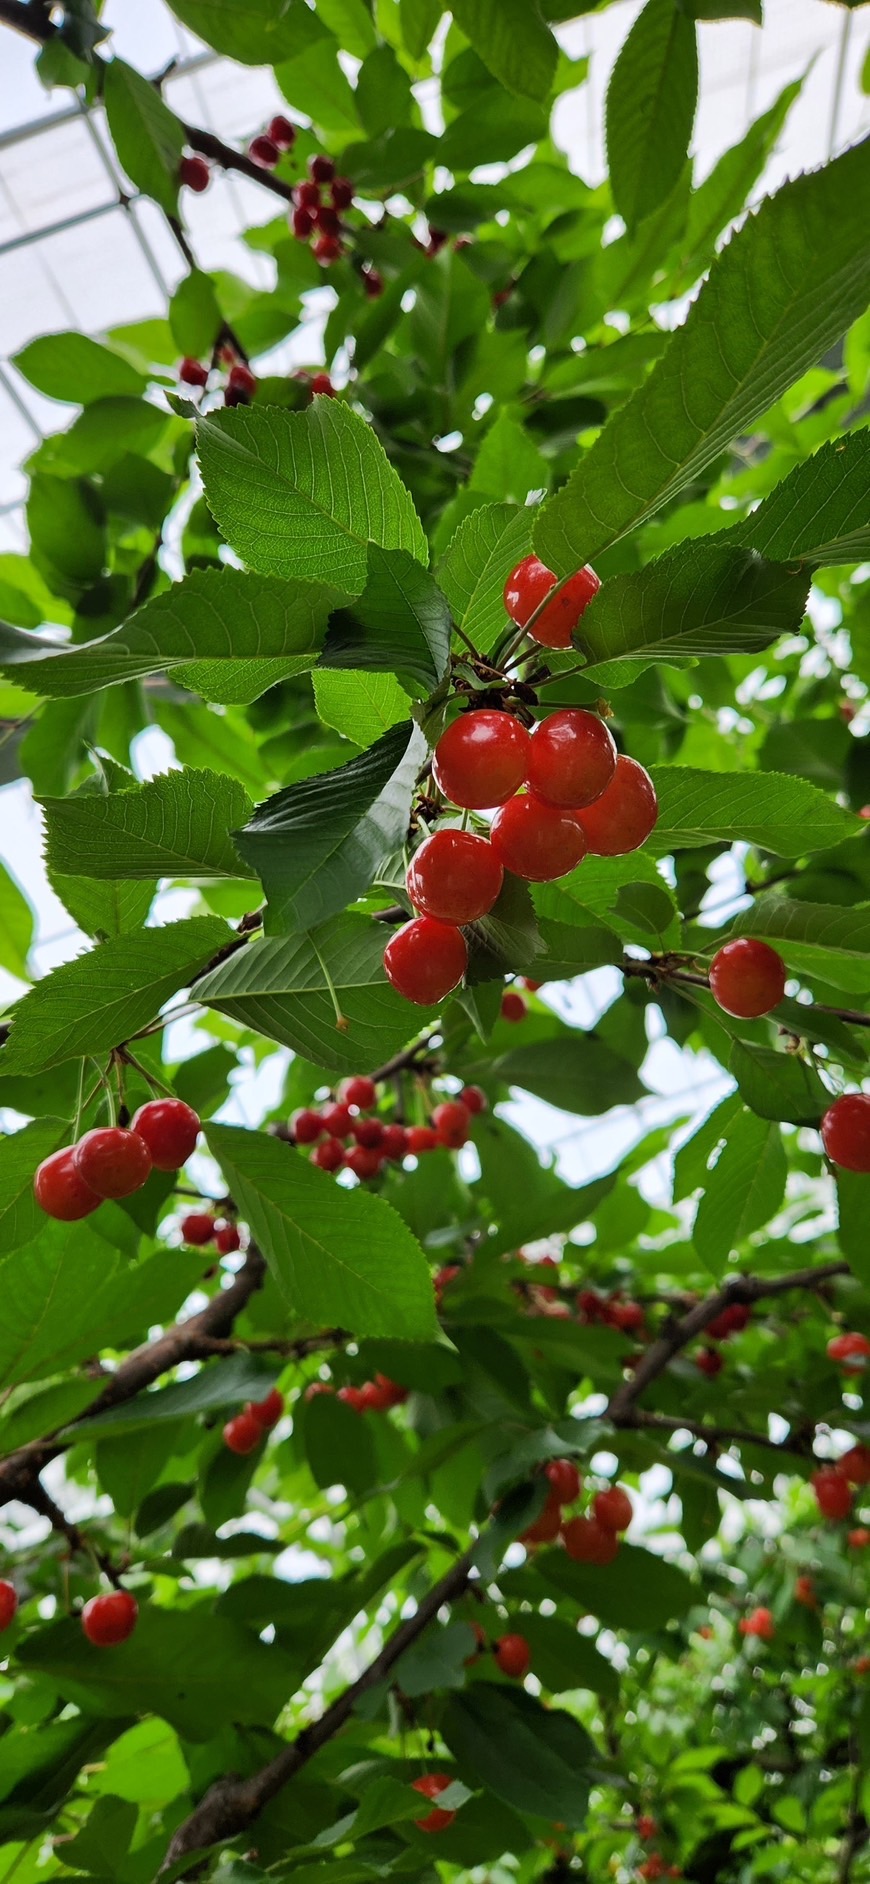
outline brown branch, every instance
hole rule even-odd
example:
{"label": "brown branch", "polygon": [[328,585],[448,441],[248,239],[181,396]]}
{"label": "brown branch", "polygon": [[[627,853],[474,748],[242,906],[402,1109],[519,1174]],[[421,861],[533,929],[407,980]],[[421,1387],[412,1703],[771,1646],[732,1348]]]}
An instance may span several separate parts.
{"label": "brown branch", "polygon": [[54,1531],[65,1537],[72,1552],[89,1555],[116,1589],[123,1588],[121,1575],[108,1555],[92,1543],[76,1524],[65,1516],[37,1477],[34,1481],[25,1501],[31,1509],[48,1519]]}
{"label": "brown branch", "polygon": [[54,38],[58,30],[46,16],[44,9],[38,4],[38,0],[31,0],[25,4],[15,0],[0,0],[0,23],[5,23],[29,38],[43,44]]}
{"label": "brown branch", "polygon": [[317,1722],[306,1728],[270,1762],[245,1780],[224,1776],[211,1787],[195,1809],[174,1833],[161,1869],[161,1875],[182,1859],[244,1832],[264,1808],[311,1759],[347,1722],[358,1699],[383,1681],[409,1646],[422,1634],[441,1608],[456,1599],[467,1588],[474,1551],[466,1551],[420,1602],[414,1614],[401,1623],[363,1673],[332,1702]]}
{"label": "brown branch", "polygon": [[286,203],[292,204],[294,200],[294,187],[258,164],[245,154],[238,151],[211,132],[183,123],[184,135],[191,148],[228,170],[234,171],[259,184],[278,196]]}
{"label": "brown branch", "polygon": [[723,1444],[757,1445],[778,1452],[806,1456],[810,1448],[806,1442],[776,1441],[765,1434],[746,1429],[724,1427],[680,1417],[662,1415],[633,1408],[630,1423],[635,1428],[672,1434],[681,1431],[687,1431],[714,1449]]}
{"label": "brown branch", "polygon": [[[674,957],[640,960],[630,957],[624,957],[621,967],[625,975],[638,976],[656,983],[663,982],[697,987],[709,992],[710,985],[707,977],[682,968]],[[814,1013],[839,1019],[851,1025],[870,1027],[870,1013],[814,1002],[806,1008],[808,1018]]]}

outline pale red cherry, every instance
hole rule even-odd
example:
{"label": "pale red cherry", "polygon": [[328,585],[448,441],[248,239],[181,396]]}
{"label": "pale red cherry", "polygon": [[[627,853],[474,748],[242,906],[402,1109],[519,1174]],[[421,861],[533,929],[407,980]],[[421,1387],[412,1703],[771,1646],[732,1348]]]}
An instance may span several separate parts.
{"label": "pale red cherry", "polygon": [[604,721],[592,713],[581,709],[563,709],[550,715],[539,724],[531,739],[528,773],[528,786],[540,799],[553,806],[578,809],[587,806],[600,797],[614,777],[618,755],[614,740]]}
{"label": "pale red cherry", "polygon": [[494,1657],[499,1670],[508,1677],[521,1680],[530,1668],[531,1656],[528,1641],[520,1634],[508,1634],[499,1639],[494,1645]]}
{"label": "pale red cherry", "polygon": [[0,1632],[5,1631],[11,1624],[18,1609],[18,1597],[14,1586],[9,1580],[0,1580]]}
{"label": "pale red cherry", "polygon": [[839,1364],[843,1372],[864,1373],[870,1353],[870,1340],[862,1333],[856,1331],[843,1333],[829,1341],[826,1349],[827,1357]]}
{"label": "pale red cherry", "polygon": [[825,1517],[832,1520],[842,1520],[850,1514],[853,1501],[853,1493],[848,1481],[835,1466],[827,1466],[819,1469],[811,1475],[811,1482],[820,1513]]}
{"label": "pale red cherry", "polygon": [[545,1475],[549,1481],[555,1495],[561,1504],[571,1504],[578,1498],[581,1487],[580,1475],[572,1459],[552,1459],[545,1467]]}
{"label": "pale red cherry", "polygon": [[576,1517],[562,1527],[562,1536],[567,1554],[575,1561],[605,1568],[615,1559],[620,1546],[619,1536],[614,1529],[603,1526],[596,1518]]}
{"label": "pale red cherry", "polygon": [[612,781],[601,796],[591,805],[580,810],[577,815],[591,854],[608,856],[628,854],[642,845],[655,827],[658,814],[658,804],[654,786],[648,772],[636,761],[620,753]]}
{"label": "pale red cherry", "polygon": [[284,1396],[277,1388],[273,1388],[262,1401],[251,1403],[247,1409],[262,1428],[269,1431],[279,1422],[284,1410]]}
{"label": "pale red cherry", "polygon": [[784,996],[787,973],[785,965],[778,953],[766,943],[754,937],[740,936],[726,943],[715,955],[710,965],[709,976],[710,989],[718,1005],[730,1015],[742,1018],[760,1018],[779,1006]]}
{"label": "pale red cherry", "polygon": [[224,1443],[230,1451],[240,1456],[244,1456],[252,1452],[261,1444],[264,1434],[264,1428],[249,1406],[224,1424],[223,1433]]}

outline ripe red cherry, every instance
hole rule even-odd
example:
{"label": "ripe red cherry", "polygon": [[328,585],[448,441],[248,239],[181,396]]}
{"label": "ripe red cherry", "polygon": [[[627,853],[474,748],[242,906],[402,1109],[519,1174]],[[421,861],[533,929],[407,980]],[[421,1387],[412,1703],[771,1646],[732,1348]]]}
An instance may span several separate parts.
{"label": "ripe red cherry", "polygon": [[820,1468],[810,1478],[820,1512],[824,1517],[834,1520],[842,1519],[848,1516],[852,1508],[853,1494],[848,1481],[834,1466]]}
{"label": "ripe red cherry", "polygon": [[546,804],[530,792],[513,798],[498,810],[491,826],[491,846],[502,865],[516,875],[535,882],[549,881],[567,874],[582,860],[587,848],[584,833],[576,817],[570,812]]}
{"label": "ripe red cherry", "polygon": [[794,1589],[794,1596],[796,1601],[806,1607],[813,1609],[817,1607],[818,1601],[813,1577],[809,1575],[801,1575],[796,1578]]}
{"label": "ripe red cherry", "polygon": [[604,1491],[597,1493],[593,1501],[594,1516],[600,1526],[614,1532],[626,1531],[632,1521],[633,1509],[630,1497],[622,1487],[614,1486]]}
{"label": "ripe red cherry", "polygon": [[582,808],[600,797],[614,776],[618,755],[613,737],[603,720],[582,709],[564,709],[548,716],[538,727],[531,739],[528,778],[530,789],[547,804],[564,808]]}
{"label": "ripe red cherry", "polygon": [[323,1394],[332,1395],[335,1391],[334,1387],[328,1382],[315,1380],[306,1387],[303,1394],[303,1400],[307,1403]]}
{"label": "ripe red cherry", "polygon": [[[428,1774],[420,1777],[412,1782],[413,1789],[428,1799],[437,1799],[452,1783],[450,1776],[446,1774]],[[455,1810],[436,1808],[424,1817],[414,1821],[417,1829],[426,1833],[435,1833],[447,1829],[454,1821],[456,1817]]]}
{"label": "ripe red cherry", "polygon": [[367,1076],[354,1076],[342,1082],[339,1090],[341,1099],[347,1106],[355,1106],[364,1112],[376,1105],[377,1093],[375,1082]]}
{"label": "ripe red cherry", "polygon": [[350,1133],[354,1117],[348,1104],[340,1102],[333,1102],[324,1107],[321,1116],[324,1129],[331,1135],[338,1138],[346,1138]]}
{"label": "ripe red cherry", "polygon": [[303,1108],[295,1114],[291,1122],[294,1139],[297,1144],[313,1144],[320,1138],[324,1130],[323,1122],[319,1112],[309,1108]]}
{"label": "ripe red cherry", "polygon": [[282,151],[292,148],[296,140],[297,132],[296,126],[284,114],[277,114],[270,121],[267,128],[267,135],[278,148]]}
{"label": "ripe red cherry", "polygon": [[642,845],[654,827],[658,817],[658,805],[654,785],[649,775],[638,762],[620,753],[611,783],[593,805],[581,809],[577,815],[592,854],[610,856],[627,854]]}
{"label": "ripe red cherry", "polygon": [[344,1159],[345,1168],[349,1169],[362,1181],[370,1180],[377,1175],[382,1162],[379,1148],[371,1148],[357,1145],[347,1152]]}
{"label": "ripe red cherry", "polygon": [[635,1830],[640,1838],[647,1839],[656,1835],[658,1831],[658,1822],[648,1814],[639,1814],[635,1822]]}
{"label": "ripe red cherry", "polygon": [[870,1483],[870,1447],[856,1443],[837,1461],[837,1468],[850,1484],[860,1486]]}
{"label": "ripe red cherry", "polygon": [[253,138],[248,147],[248,155],[252,161],[261,167],[271,169],[278,163],[281,153],[277,143],[266,133]]}
{"label": "ripe red cherry", "polygon": [[343,1167],[345,1154],[342,1142],[337,1137],[328,1137],[316,1145],[310,1155],[310,1162],[318,1168],[328,1172],[334,1172]]}
{"label": "ripe red cherry", "polygon": [[292,210],[290,218],[291,227],[294,235],[298,238],[305,240],[310,236],[315,226],[315,210],[301,203]]}
{"label": "ripe red cherry", "polygon": [[361,272],[362,285],[367,298],[378,298],[383,294],[385,285],[383,277],[379,271],[370,266],[364,266]]}
{"label": "ripe red cherry", "polygon": [[77,1147],[67,1147],[52,1154],[40,1163],[34,1177],[34,1195],[41,1209],[49,1216],[60,1221],[68,1222],[80,1220],[98,1208],[101,1199],[86,1182],[78,1168],[75,1155]]}
{"label": "ripe red cherry", "polygon": [[787,976],[785,965],[777,952],[764,942],[752,937],[738,937],[724,945],[713,958],[709,972],[710,989],[718,1005],[728,1014],[743,1018],[756,1018],[771,1012],[783,998]]}
{"label": "ripe red cherry", "polygon": [[468,958],[467,945],[460,929],[425,915],[404,924],[392,937],[385,950],[384,965],[387,978],[396,991],[415,1004],[428,1005],[441,1001],[458,986],[466,970]]}
{"label": "ripe red cherry", "polygon": [[444,1265],[435,1275],[433,1283],[436,1293],[440,1294],[462,1273],[459,1265]]}
{"label": "ripe red cherry", "polygon": [[312,252],[316,260],[326,265],[339,258],[342,253],[341,241],[336,235],[323,233],[319,236],[312,246]]}
{"label": "ripe red cherry", "polygon": [[619,1539],[615,1530],[605,1527],[596,1518],[576,1517],[563,1526],[562,1535],[567,1553],[573,1560],[601,1567],[609,1565],[614,1559],[619,1549]]}
{"label": "ripe red cherry", "polygon": [[724,1308],[707,1326],[706,1334],[716,1340],[725,1340],[744,1329],[752,1319],[751,1309],[747,1304],[733,1303]]}
{"label": "ripe red cherry", "polygon": [[[557,648],[569,647],[574,629],[600,587],[600,580],[590,566],[585,566],[570,577],[549,606],[545,607],[528,632],[541,645]],[[525,627],[558,581],[556,575],[533,554],[523,559],[510,574],[505,585],[504,600],[508,615],[518,626]]]}
{"label": "ripe red cherry", "polygon": [[380,1147],[384,1138],[385,1128],[382,1121],[378,1118],[364,1117],[357,1117],[352,1120],[351,1127],[351,1133],[357,1144],[369,1149],[374,1149]]}
{"label": "ripe red cherry", "polygon": [[470,1113],[462,1100],[444,1101],[435,1107],[432,1114],[432,1123],[441,1144],[453,1149],[458,1149],[466,1143],[470,1122]]}
{"label": "ripe red cherry", "polygon": [[250,1407],[246,1407],[243,1411],[229,1420],[223,1427],[223,1439],[227,1448],[236,1455],[243,1456],[252,1453],[262,1441],[264,1429]]}
{"label": "ripe red cherry", "polygon": [[488,1102],[487,1097],[483,1089],[475,1085],[464,1086],[459,1097],[469,1113],[473,1115],[478,1115],[488,1110]]}
{"label": "ripe red cherry", "polygon": [[353,204],[354,186],[350,179],[343,177],[333,177],[330,187],[330,193],[333,204],[338,209],[348,208]]}
{"label": "ripe red cherry", "polygon": [[645,1316],[643,1308],[639,1303],[612,1300],[609,1306],[609,1318],[612,1325],[625,1333],[640,1333],[645,1327]]}
{"label": "ripe red cherry", "polygon": [[328,204],[319,206],[315,214],[316,226],[320,232],[333,236],[339,236],[341,231],[341,221],[338,211],[332,206]]}
{"label": "ripe red cherry", "polygon": [[181,184],[191,189],[196,193],[201,193],[207,189],[211,179],[211,172],[209,166],[203,157],[196,155],[186,155],[181,158],[179,166],[179,180]]}
{"label": "ripe red cherry", "polygon": [[820,1130],[825,1151],[831,1162],[847,1170],[862,1173],[870,1173],[870,1094],[856,1093],[843,1095],[834,1101],[823,1116]]}
{"label": "ripe red cherry", "polygon": [[228,377],[228,387],[232,390],[248,397],[252,396],[257,386],[256,376],[246,363],[239,361],[231,366]]}
{"label": "ripe red cherry", "polygon": [[0,1632],[5,1631],[11,1624],[17,1611],[18,1603],[17,1593],[13,1584],[7,1580],[0,1580]]}
{"label": "ripe red cherry", "polygon": [[505,991],[501,999],[500,1010],[501,1017],[506,1021],[513,1023],[518,1023],[525,1019],[528,1011],[526,1002],[520,993],[510,989]]}
{"label": "ripe red cherry", "polygon": [[521,1535],[519,1541],[526,1545],[553,1542],[559,1533],[561,1525],[561,1503],[556,1491],[551,1487],[544,1505],[538,1516]]}
{"label": "ripe red cherry", "polygon": [[358,1413],[365,1410],[365,1400],[362,1388],[354,1385],[347,1385],[338,1390],[337,1399],[347,1405],[353,1410]]}
{"label": "ripe red cherry", "polygon": [[262,1401],[251,1403],[247,1410],[264,1430],[271,1430],[278,1422],[283,1414],[285,1402],[282,1394],[277,1388],[273,1388]]}
{"label": "ripe red cherry", "polygon": [[738,1626],[739,1633],[746,1637],[758,1637],[764,1640],[770,1640],[774,1638],[776,1631],[774,1619],[771,1611],[765,1607],[757,1607],[748,1617],[740,1619]]}
{"label": "ripe red cherry", "polygon": [[147,1144],[136,1132],[119,1126],[92,1129],[81,1139],[75,1149],[76,1166],[85,1183],[98,1197],[118,1199],[131,1194],[144,1184],[152,1168],[152,1159]]}
{"label": "ripe red cherry", "polygon": [[331,182],[335,175],[335,165],[333,160],[325,154],[318,154],[310,157],[308,167],[311,178],[319,184]]}
{"label": "ripe red cherry", "polygon": [[828,1358],[838,1363],[845,1373],[864,1373],[865,1363],[870,1355],[870,1340],[860,1332],[849,1332],[833,1338],[827,1345],[826,1351]]}
{"label": "ripe red cherry", "polygon": [[437,743],[433,759],[433,776],[438,787],[451,802],[464,808],[477,809],[501,805],[512,798],[524,781],[529,760],[530,738],[525,728],[510,714],[495,710],[483,709],[464,714],[448,727]]}
{"label": "ripe red cherry", "polygon": [[314,181],[304,180],[297,185],[294,192],[294,199],[297,205],[310,209],[315,209],[319,206],[321,198],[319,185]]}
{"label": "ripe red cherry", "polygon": [[416,1156],[432,1151],[441,1147],[437,1132],[429,1126],[415,1126],[409,1128],[407,1148],[409,1153]]}
{"label": "ripe red cherry", "polygon": [[870,1529],[862,1526],[848,1531],[847,1536],[848,1547],[862,1549],[870,1546]]}
{"label": "ripe red cherry", "polygon": [[715,1350],[711,1348],[702,1348],[695,1358],[695,1364],[699,1371],[711,1378],[717,1376],[724,1366],[723,1357]]}
{"label": "ripe red cherry", "polygon": [[238,1228],[234,1223],[225,1222],[218,1225],[216,1229],[214,1239],[216,1248],[221,1255],[229,1255],[241,1249],[241,1236]]}
{"label": "ripe red cherry", "polygon": [[453,924],[464,924],[477,920],[488,912],[497,900],[503,881],[502,865],[487,839],[462,830],[444,829],[426,838],[415,854],[406,875],[407,892],[414,906],[428,915]]}
{"label": "ripe red cherry", "polygon": [[193,1246],[205,1246],[213,1241],[216,1228],[216,1221],[213,1215],[205,1212],[190,1212],[181,1219],[180,1229],[185,1242]]}
{"label": "ripe red cherry", "polygon": [[494,1646],[495,1661],[501,1672],[510,1677],[519,1679],[525,1676],[530,1666],[531,1656],[528,1643],[524,1637],[518,1634],[508,1634],[500,1639]]}
{"label": "ripe red cherry", "polygon": [[581,1487],[580,1475],[573,1461],[569,1459],[556,1459],[548,1462],[545,1468],[545,1474],[560,1504],[571,1504],[578,1498]]}
{"label": "ripe red cherry", "polygon": [[310,388],[313,395],[332,397],[337,395],[329,374],[325,371],[312,374]]}
{"label": "ripe red cherry", "polygon": [[117,1645],[128,1639],[135,1629],[138,1617],[138,1605],[134,1597],[126,1590],[116,1590],[111,1593],[94,1597],[85,1604],[81,1614],[82,1627],[85,1635],[92,1644],[102,1647]]}
{"label": "ripe red cherry", "polygon": [[178,372],[179,379],[182,383],[196,387],[202,387],[207,384],[209,373],[209,368],[195,358],[186,356],[181,361]]}
{"label": "ripe red cherry", "polygon": [[401,1161],[409,1150],[409,1134],[404,1126],[397,1124],[391,1124],[385,1127],[381,1144],[381,1152],[383,1159],[391,1161]]}
{"label": "ripe red cherry", "polygon": [[173,1172],[179,1169],[192,1154],[196,1146],[201,1123],[198,1114],[188,1105],[178,1098],[168,1097],[150,1101],[140,1107],[134,1116],[131,1128],[145,1143],[150,1153],[153,1167],[162,1172]]}

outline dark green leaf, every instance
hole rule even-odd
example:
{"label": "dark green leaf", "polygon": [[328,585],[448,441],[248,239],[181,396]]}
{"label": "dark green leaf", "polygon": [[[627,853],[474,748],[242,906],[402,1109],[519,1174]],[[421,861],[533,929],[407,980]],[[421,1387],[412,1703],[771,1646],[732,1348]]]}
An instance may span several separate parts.
{"label": "dark green leaf", "polygon": [[475,1682],[468,1692],[451,1697],[442,1726],[444,1739],[465,1774],[483,1785],[516,1810],[579,1829],[585,1824],[589,1793],[588,1770],[595,1756],[593,1742],[572,1716],[558,1709],[548,1709],[523,1690],[515,1691],[500,1684]]}
{"label": "dark green leaf", "polygon": [[517,1048],[496,1058],[491,1068],[495,1075],[509,1084],[518,1086],[551,1104],[587,1117],[598,1116],[616,1105],[633,1104],[646,1090],[634,1067],[594,1033],[578,1035],[567,1033],[560,1038]]}
{"label": "dark green leaf", "polygon": [[41,800],[47,823],[47,865],[52,871],[101,878],[215,877],[253,875],[236,852],[229,834],[250,816],[250,799],[239,782],[219,773],[187,767],[155,777],[143,785],[110,794]]}
{"label": "dark green leaf", "polygon": [[558,45],[542,19],[536,0],[455,0],[452,10],[454,18],[494,77],[510,92],[535,100],[546,100],[551,90],[556,72]]}
{"label": "dark green leaf", "polygon": [[144,392],[147,382],[144,376],[122,355],[83,334],[72,332],[63,332],[42,336],[30,342],[14,358],[14,365],[37,390],[54,399],[82,405],[114,395],[135,397]]}
{"label": "dark green leaf", "polygon": [[804,780],[777,774],[713,773],[687,767],[656,766],[651,769],[659,801],[659,819],[648,846],[659,854],[714,843],[751,842],[780,856],[799,856],[835,844],[855,832],[855,819],[832,799]]}
{"label": "dark green leaf", "polygon": [[165,104],[157,88],[125,62],[117,58],[106,64],[103,89],[108,124],[119,160],[128,177],[144,194],[153,198],[168,215],[176,215],[178,195],[178,171],[185,144],[184,127]]}
{"label": "dark green leaf", "polygon": [[516,564],[529,552],[534,512],[504,504],[487,504],[476,509],[459,524],[438,566],[438,577],[458,624],[480,652],[489,653],[507,624],[503,595],[506,579]]}
{"label": "dark green leaf", "polygon": [[717,1278],[724,1273],[731,1252],[739,1249],[754,1232],[764,1227],[777,1211],[784,1197],[787,1169],[780,1126],[745,1110],[726,1128],[725,1143],[710,1174],[698,1206],[693,1231],[693,1244],[703,1264]]}
{"label": "dark green leaf", "polygon": [[615,577],[606,584],[584,617],[576,639],[592,664],[652,653],[659,659],[758,651],[783,634],[798,632],[809,592],[809,575],[714,539],[678,546],[642,570]]}
{"label": "dark green leaf", "polygon": [[624,41],[611,76],[606,99],[606,139],[611,188],[615,205],[630,230],[666,200],[681,174],[691,139],[698,91],[698,61],[695,29],[687,12],[677,0],[647,0]]}
{"label": "dark green leaf", "polygon": [[400,673],[430,691],[445,670],[450,644],[450,609],[432,575],[405,550],[383,550],[372,543],[368,552],[368,575],[365,589],[353,606],[334,612],[319,663],[320,667]]}
{"label": "dark green leaf", "polygon": [[672,1619],[684,1616],[697,1599],[697,1593],[683,1569],[646,1549],[621,1543],[617,1558],[605,1569],[575,1562],[564,1553],[551,1550],[537,1558],[537,1567],[545,1581],[572,1599],[606,1626],[640,1630],[657,1630]]}
{"label": "dark green leaf", "polygon": [[741,542],[779,561],[801,560],[817,565],[859,562],[870,556],[870,430],[864,428],[830,441],[794,469],[734,532]]}
{"label": "dark green leaf", "polygon": [[216,341],[222,325],[222,317],[216,291],[211,278],[198,269],[193,269],[180,283],[171,300],[169,308],[169,320],[173,335],[182,355],[208,358]]}
{"label": "dark green leaf", "polygon": [[732,1046],[729,1064],[745,1103],[761,1118],[816,1126],[831,1097],[814,1068],[797,1055],[735,1041]]}

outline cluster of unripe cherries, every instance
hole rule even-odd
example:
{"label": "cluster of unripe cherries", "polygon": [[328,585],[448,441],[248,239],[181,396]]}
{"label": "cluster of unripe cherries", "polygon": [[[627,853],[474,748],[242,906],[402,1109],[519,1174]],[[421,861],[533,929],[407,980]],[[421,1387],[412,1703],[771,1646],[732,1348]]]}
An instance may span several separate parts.
{"label": "cluster of unripe cherries", "polygon": [[369,1076],[352,1076],[340,1085],[337,1099],[318,1109],[303,1108],[293,1116],[292,1133],[296,1145],[311,1146],[310,1162],[331,1174],[347,1168],[363,1181],[375,1178],[385,1163],[400,1162],[407,1154],[416,1156],[438,1149],[460,1149],[467,1141],[472,1116],[487,1109],[487,1097],[479,1086],[465,1086],[457,1099],[444,1100],[434,1107],[429,1124],[406,1126],[366,1115],[377,1104],[377,1086]]}
{"label": "cluster of unripe cherries", "polygon": [[[65,1222],[77,1221],[93,1213],[104,1199],[121,1199],[142,1188],[152,1170],[175,1173],[194,1152],[201,1123],[198,1114],[183,1101],[173,1096],[149,1101],[137,1110],[130,1126],[112,1125],[91,1129],[75,1144],[55,1152],[40,1163],[34,1177],[34,1195],[46,1215]],[[218,1244],[219,1227],[210,1220]],[[226,1247],[239,1248],[238,1240]]]}

